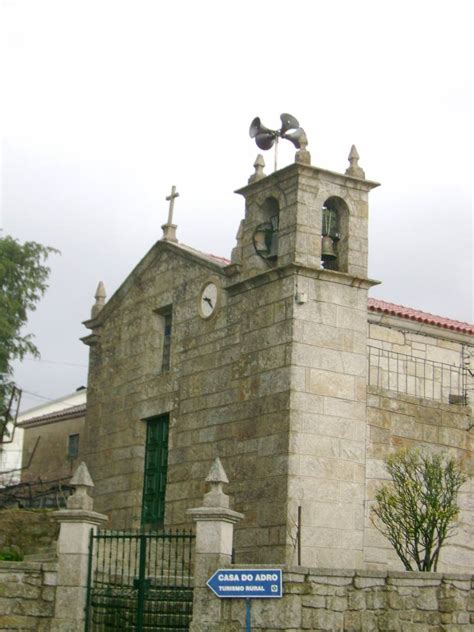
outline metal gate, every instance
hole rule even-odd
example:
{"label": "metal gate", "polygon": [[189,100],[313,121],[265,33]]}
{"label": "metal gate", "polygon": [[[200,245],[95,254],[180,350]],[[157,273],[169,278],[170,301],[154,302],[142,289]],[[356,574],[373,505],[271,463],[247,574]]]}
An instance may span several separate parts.
{"label": "metal gate", "polygon": [[91,530],[88,579],[87,606],[85,632],[118,632],[187,631],[191,622],[193,593],[192,580],[195,535],[191,532],[180,530],[173,532],[132,532],[100,531],[94,534]]}

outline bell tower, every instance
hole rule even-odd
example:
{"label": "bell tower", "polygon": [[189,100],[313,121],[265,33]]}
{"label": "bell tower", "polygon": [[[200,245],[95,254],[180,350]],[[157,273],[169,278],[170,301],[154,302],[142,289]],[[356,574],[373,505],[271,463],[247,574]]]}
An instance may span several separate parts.
{"label": "bell tower", "polygon": [[248,185],[236,191],[246,199],[245,217],[239,230],[237,247],[233,251],[232,262],[239,265],[241,273],[245,276],[265,271],[272,267],[280,267],[291,264],[336,271],[363,278],[367,277],[368,233],[368,192],[380,184],[365,179],[364,171],[357,165],[359,157],[356,148],[352,146],[349,158],[351,164],[344,174],[314,167],[299,160],[301,151],[296,153],[296,162],[266,177],[263,171],[265,161],[259,154],[254,165],[255,172],[249,179]]}
{"label": "bell tower", "polygon": [[[349,156],[350,167],[343,174],[312,166],[305,145],[297,153],[295,163],[266,176],[262,155],[257,156],[254,173],[246,186],[236,191],[245,198],[245,218],[241,223],[229,270],[229,292],[236,297],[245,293],[245,307],[256,315],[247,320],[255,346],[259,349],[257,393],[266,384],[285,392],[286,398],[274,414],[280,440],[265,448],[272,454],[273,464],[263,476],[281,475],[280,488],[275,493],[272,517],[280,528],[272,531],[273,562],[277,550],[281,563],[299,563],[306,566],[362,568],[365,488],[367,358],[367,292],[376,282],[367,277],[368,241],[368,193],[379,184],[366,179],[354,145]],[[279,367],[275,365],[276,349],[282,346]],[[266,557],[261,546],[256,558],[265,563]],[[301,560],[297,559],[297,539],[300,538]],[[265,311],[266,328],[260,328]],[[255,425],[262,423],[257,415]]]}

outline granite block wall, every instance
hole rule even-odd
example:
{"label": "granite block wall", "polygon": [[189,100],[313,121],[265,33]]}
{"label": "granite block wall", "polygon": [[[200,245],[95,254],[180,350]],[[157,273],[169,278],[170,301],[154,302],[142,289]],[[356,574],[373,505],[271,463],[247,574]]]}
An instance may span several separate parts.
{"label": "granite block wall", "polygon": [[[474,579],[472,575],[427,573],[410,573],[345,570],[341,571],[296,567],[284,570],[284,594],[282,599],[253,600],[251,611],[252,631],[257,632],[275,632],[279,630],[295,632],[304,630],[344,632],[458,632],[472,630],[474,625]],[[245,626],[245,601],[237,599],[221,599],[220,619],[213,627],[206,626],[206,632],[238,632]],[[209,591],[208,600],[218,599]]]}
{"label": "granite block wall", "polygon": [[54,612],[55,595],[57,579],[57,569],[55,563],[23,562],[0,562],[0,630],[19,631],[49,632]]}
{"label": "granite block wall", "polygon": [[366,492],[367,496],[365,515],[365,564],[367,568],[403,568],[388,541],[375,530],[370,519],[370,513],[376,489],[387,477],[384,463],[389,453],[401,448],[419,447],[429,451],[453,456],[459,460],[468,479],[461,489],[458,500],[461,509],[455,533],[442,550],[438,569],[471,573],[474,566],[474,434],[471,429],[472,413],[471,407],[445,404],[369,387],[368,392],[368,426]]}

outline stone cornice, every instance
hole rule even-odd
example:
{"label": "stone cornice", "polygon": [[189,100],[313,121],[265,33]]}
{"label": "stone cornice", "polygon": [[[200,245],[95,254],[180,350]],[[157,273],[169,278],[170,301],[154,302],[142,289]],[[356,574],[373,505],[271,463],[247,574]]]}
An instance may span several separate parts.
{"label": "stone cornice", "polygon": [[56,511],[52,514],[55,519],[60,522],[77,523],[85,523],[98,526],[103,524],[108,521],[108,516],[94,511],[79,509],[64,509],[62,510]]}
{"label": "stone cornice", "polygon": [[378,182],[364,179],[336,172],[310,165],[306,165],[301,163],[293,163],[265,177],[250,183],[234,191],[236,193],[244,196],[249,193],[262,187],[271,186],[282,178],[289,177],[297,173],[317,174],[321,175],[324,179],[328,179],[343,186],[360,190],[368,191],[381,185]]}
{"label": "stone cornice", "polygon": [[261,286],[280,278],[285,278],[295,274],[299,274],[343,285],[368,289],[380,283],[379,281],[355,276],[346,273],[323,269],[295,263],[291,263],[280,267],[276,267],[250,277],[236,281],[232,280],[225,285],[225,289],[229,291],[231,294],[243,289],[250,289]]}
{"label": "stone cornice", "polygon": [[186,513],[191,516],[194,521],[210,521],[214,522],[219,521],[234,524],[240,521],[244,518],[244,515],[228,508],[218,507],[208,507],[204,506],[202,507],[188,509]]}

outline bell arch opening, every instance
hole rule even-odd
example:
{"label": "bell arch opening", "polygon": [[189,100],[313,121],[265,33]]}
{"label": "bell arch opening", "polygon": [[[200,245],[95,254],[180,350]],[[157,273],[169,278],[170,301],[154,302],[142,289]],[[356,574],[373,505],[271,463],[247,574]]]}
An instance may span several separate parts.
{"label": "bell arch opening", "polygon": [[348,240],[349,210],[344,200],[336,196],[330,196],[324,203],[322,207],[321,248],[321,264],[323,268],[343,272],[348,272]]}
{"label": "bell arch opening", "polygon": [[271,196],[264,200],[261,206],[261,216],[262,222],[256,227],[253,238],[254,246],[257,253],[262,257],[269,260],[276,260],[278,256],[278,241],[280,208],[278,200],[275,197]]}

